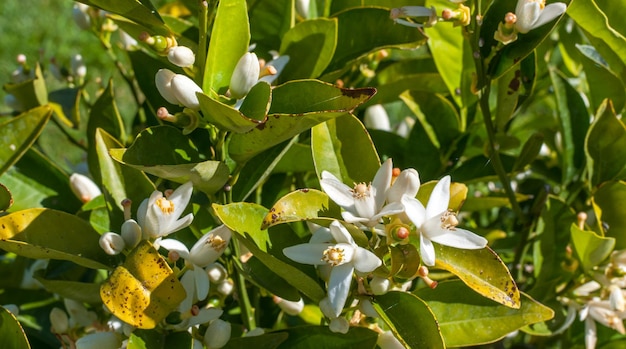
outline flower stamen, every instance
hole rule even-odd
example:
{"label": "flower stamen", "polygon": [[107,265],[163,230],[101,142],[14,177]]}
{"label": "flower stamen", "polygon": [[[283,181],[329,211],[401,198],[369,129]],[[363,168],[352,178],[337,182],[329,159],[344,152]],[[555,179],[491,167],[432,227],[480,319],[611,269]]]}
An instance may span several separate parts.
{"label": "flower stamen", "polygon": [[355,184],[354,189],[351,190],[352,194],[355,199],[363,200],[368,197],[370,196],[371,188],[371,184],[367,185],[365,183],[361,182],[362,183]]}
{"label": "flower stamen", "polygon": [[336,266],[342,264],[345,256],[343,248],[335,247],[330,247],[323,252],[323,256],[321,260],[326,262],[332,266]]}
{"label": "flower stamen", "polygon": [[225,249],[228,242],[218,235],[212,235],[214,234],[210,235],[206,242],[206,244],[210,245],[210,247],[219,252],[223,251]]}
{"label": "flower stamen", "polygon": [[456,219],[456,214],[452,210],[448,210],[442,215],[440,219],[442,224],[441,225],[442,228],[448,230],[454,231],[459,222],[457,218]]}
{"label": "flower stamen", "polygon": [[162,197],[162,198],[157,199],[155,203],[163,213],[164,214],[170,214],[174,212],[174,203],[166,198]]}

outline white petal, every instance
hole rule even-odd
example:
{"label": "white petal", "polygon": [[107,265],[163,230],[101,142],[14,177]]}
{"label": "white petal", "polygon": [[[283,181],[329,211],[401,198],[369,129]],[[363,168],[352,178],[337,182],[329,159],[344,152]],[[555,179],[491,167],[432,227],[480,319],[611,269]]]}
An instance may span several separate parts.
{"label": "white petal", "polygon": [[335,313],[336,317],[340,315],[348,296],[352,279],[352,276],[354,269],[351,264],[344,264],[342,265],[336,266],[332,269],[328,286],[328,297]]}
{"label": "white petal", "polygon": [[361,198],[354,198],[354,208],[358,216],[365,218],[370,218],[374,216],[382,206],[378,206],[376,193],[377,191],[375,187],[371,187],[369,191],[369,195]]}
{"label": "white petal", "polygon": [[438,215],[448,210],[448,208],[450,197],[450,176],[445,176],[434,187],[429,199],[428,203],[426,207],[426,217],[430,218]]}
{"label": "white petal", "polygon": [[597,340],[597,336],[596,325],[594,320],[588,317],[585,321],[585,346],[590,349],[596,347]]}
{"label": "white petal", "polygon": [[313,244],[307,243],[284,248],[283,251],[284,255],[289,258],[299,263],[315,265],[323,265],[328,263],[322,260],[323,254],[324,251],[333,246],[332,244]]}
{"label": "white petal", "polygon": [[537,28],[553,20],[563,14],[566,10],[567,6],[563,3],[553,3],[546,6],[540,14],[538,19],[534,23],[531,28],[533,29]]}
{"label": "white petal", "polygon": [[435,266],[435,251],[434,247],[432,243],[428,238],[423,235],[420,235],[420,252],[421,258],[425,265],[430,266]]}
{"label": "white petal", "polygon": [[187,325],[187,329],[193,326],[207,323],[218,318],[223,314],[223,310],[216,308],[202,308],[199,313],[199,314],[191,318]]}
{"label": "white petal", "polygon": [[349,211],[343,211],[341,213],[343,220],[349,223],[356,224],[356,225],[361,224],[365,225],[367,226],[372,220],[369,218],[365,218],[357,215]]}
{"label": "white petal", "polygon": [[346,185],[329,172],[323,170],[322,174],[322,178],[320,181],[320,185],[325,193],[336,203],[340,206],[347,210],[352,211],[354,210],[354,198],[352,193],[351,188]]}
{"label": "white petal", "polygon": [[334,239],[333,235],[331,233],[330,229],[325,227],[320,227],[320,228],[314,231],[309,241],[309,243],[331,243]]}
{"label": "white petal", "polygon": [[169,251],[173,251],[177,252],[180,256],[186,260],[189,259],[190,254],[188,248],[181,242],[177,240],[173,239],[164,239],[160,241],[160,246],[168,250]]}
{"label": "white petal", "polygon": [[186,208],[189,202],[193,192],[193,184],[190,180],[177,188],[168,198],[174,205],[174,210],[172,214],[176,217],[180,217]]}
{"label": "white petal", "polygon": [[484,238],[470,231],[458,228],[451,230],[440,228],[437,234],[426,234],[430,240],[443,245],[463,249],[479,249],[484,248],[487,244],[487,240]]}
{"label": "white petal", "polygon": [[374,215],[371,220],[377,222],[379,221],[381,217],[398,214],[403,212],[406,210],[405,209],[404,205],[400,202],[393,202],[383,207],[378,214]]}
{"label": "white petal", "polygon": [[220,226],[203,235],[194,245],[190,251],[190,258],[193,264],[203,267],[205,267],[214,262],[221,256],[230,241],[232,234],[231,230],[226,225],[220,225]]}
{"label": "white petal", "polygon": [[329,228],[332,235],[334,239],[337,243],[345,243],[353,245],[354,241],[352,237],[348,231],[340,222],[335,220],[330,224]]}
{"label": "white petal", "polygon": [[283,55],[271,61],[266,65],[273,66],[276,70],[276,74],[272,74],[266,75],[260,78],[259,81],[263,81],[271,85],[280,75],[283,70],[290,60],[290,57],[287,55]]}
{"label": "white petal", "polygon": [[382,261],[373,253],[366,249],[357,246],[353,260],[353,264],[356,270],[360,272],[367,273],[372,272],[382,264]]}
{"label": "white petal", "polygon": [[203,300],[207,297],[209,291],[210,283],[208,275],[204,269],[195,265],[194,274],[196,293],[199,302]]}
{"label": "white petal", "polygon": [[251,89],[258,81],[260,73],[260,65],[256,54],[248,52],[241,57],[236,66],[231,77],[229,89],[230,87],[231,96],[237,99],[240,99],[246,96]]}
{"label": "white petal", "polygon": [[194,302],[195,290],[195,281],[194,272],[188,269],[183,275],[180,280],[181,283],[186,293],[185,299],[180,303],[177,309],[180,313],[186,312],[190,310]]}
{"label": "white petal", "polygon": [[345,334],[349,331],[349,327],[350,327],[348,320],[343,317],[339,317],[332,319],[329,324],[329,330],[334,333],[338,333]]}
{"label": "white petal", "polygon": [[161,229],[161,231],[157,237],[159,236],[161,237],[166,236],[172,233],[180,230],[183,229],[191,224],[194,218],[192,213],[190,213],[184,217],[173,222],[168,222],[168,227],[167,225],[166,229]]}
{"label": "white petal", "polygon": [[195,110],[199,110],[199,101],[196,93],[203,93],[202,89],[191,79],[185,75],[180,74],[176,74],[171,80],[171,84],[172,92],[176,98],[179,102],[181,104],[188,108]]}
{"label": "white petal", "polygon": [[171,104],[178,105],[179,101],[173,92],[171,84],[173,78],[176,74],[170,70],[166,69],[160,69],[155,76],[155,84],[159,92],[163,98]]}
{"label": "white petal", "polygon": [[414,169],[410,168],[402,171],[393,184],[387,192],[387,202],[399,202],[404,194],[415,198],[420,186],[420,181],[418,172]]}
{"label": "white petal", "polygon": [[168,59],[171,63],[180,67],[189,67],[193,65],[195,61],[195,55],[193,51],[189,48],[185,46],[176,46],[169,49],[168,54]]}
{"label": "white petal", "polygon": [[385,161],[381,166],[377,172],[372,182],[372,186],[376,189],[374,193],[377,211],[382,207],[386,199],[386,191],[390,188],[391,184],[393,167],[391,158]]}
{"label": "white petal", "polygon": [[405,212],[408,217],[413,223],[418,228],[422,226],[426,220],[426,210],[420,201],[411,196],[404,195],[401,200],[402,203],[405,209]]}
{"label": "white petal", "polygon": [[381,104],[377,104],[369,107],[365,110],[364,119],[364,123],[366,127],[370,129],[374,129],[386,131],[390,131],[391,129],[389,118],[387,112]]}
{"label": "white petal", "polygon": [[517,19],[515,25],[516,29],[521,33],[526,33],[532,29],[534,24],[539,17],[542,10],[539,3],[534,1],[525,1],[519,1],[516,8],[516,15]]}

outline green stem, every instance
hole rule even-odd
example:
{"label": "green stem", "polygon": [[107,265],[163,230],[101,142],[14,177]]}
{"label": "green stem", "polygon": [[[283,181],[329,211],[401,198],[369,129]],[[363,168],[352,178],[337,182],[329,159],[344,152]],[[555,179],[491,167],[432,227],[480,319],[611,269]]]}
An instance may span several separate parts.
{"label": "green stem", "polygon": [[208,49],[207,44],[208,46],[207,30],[208,32],[208,3],[204,1],[200,1],[199,6],[199,39],[198,50],[195,62],[197,69],[197,76],[196,81],[201,87],[204,80],[204,76],[207,53]]}
{"label": "green stem", "polygon": [[[256,328],[255,312],[250,300],[246,286],[246,281],[243,275],[240,273],[238,268],[232,267],[235,274],[234,280],[236,285],[236,290],[241,312],[243,322],[248,331],[252,330]],[[234,258],[240,258],[241,253],[238,241],[234,238],[231,242],[231,245],[234,251]]]}

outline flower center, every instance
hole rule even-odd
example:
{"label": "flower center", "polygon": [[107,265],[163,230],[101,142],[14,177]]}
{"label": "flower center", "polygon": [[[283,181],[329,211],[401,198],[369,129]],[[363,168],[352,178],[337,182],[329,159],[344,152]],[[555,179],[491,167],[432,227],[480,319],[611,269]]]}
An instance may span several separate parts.
{"label": "flower center", "polygon": [[442,215],[440,219],[441,221],[441,227],[444,229],[454,231],[459,222],[457,218],[456,219],[456,215],[452,210],[448,210]]}
{"label": "flower center", "polygon": [[333,266],[341,265],[343,261],[345,256],[344,253],[344,249],[336,247],[330,247],[324,251],[323,254],[322,261],[324,261]]}
{"label": "flower center", "polygon": [[155,203],[164,214],[170,214],[174,212],[174,203],[166,198],[162,197],[162,198],[157,199]]}
{"label": "flower center", "polygon": [[225,240],[220,236],[211,234],[208,239],[207,238],[206,244],[210,245],[210,247],[218,252],[220,252],[224,250],[227,244],[227,241]]}
{"label": "flower center", "polygon": [[355,184],[354,188],[351,191],[355,199],[362,200],[370,196],[371,187],[371,183],[370,185],[366,185],[365,183],[361,182],[362,183]]}
{"label": "flower center", "polygon": [[537,2],[542,10],[545,8],[545,0],[526,0],[529,2]]}

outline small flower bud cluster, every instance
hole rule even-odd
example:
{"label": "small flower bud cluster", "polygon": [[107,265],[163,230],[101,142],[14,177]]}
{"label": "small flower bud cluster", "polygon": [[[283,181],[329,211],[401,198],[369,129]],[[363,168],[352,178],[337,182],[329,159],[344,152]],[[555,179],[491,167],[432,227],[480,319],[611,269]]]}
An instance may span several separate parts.
{"label": "small flower bud cluster", "polygon": [[175,73],[168,69],[160,69],[157,73],[155,79],[156,86],[162,97],[170,103],[176,105],[182,105],[188,108],[196,111],[200,109],[200,105],[196,93],[203,93],[202,89],[191,79],[185,75]]}

